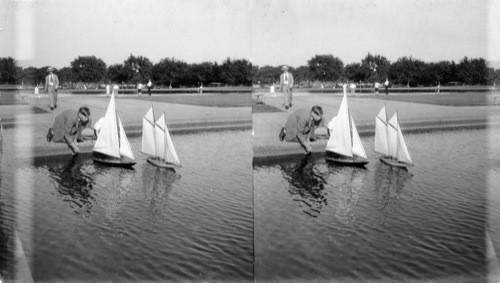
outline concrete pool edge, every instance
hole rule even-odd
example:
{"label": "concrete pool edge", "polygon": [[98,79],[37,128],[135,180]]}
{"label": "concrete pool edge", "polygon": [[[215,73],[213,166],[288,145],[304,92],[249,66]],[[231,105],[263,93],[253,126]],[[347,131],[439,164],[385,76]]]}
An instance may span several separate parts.
{"label": "concrete pool edge", "polygon": [[[182,123],[177,123],[169,125],[169,131],[173,136],[178,135],[193,134],[207,132],[234,131],[250,131],[252,127],[252,120],[220,120],[218,121],[194,121]],[[65,143],[47,143],[45,140],[45,134],[41,137],[39,133],[34,140],[32,150],[23,154],[23,156],[18,156],[19,159],[23,160],[27,160],[47,157],[66,156],[72,156],[70,151]],[[124,128],[128,138],[139,138],[142,134],[142,124],[124,125]],[[93,141],[84,141],[79,144],[80,155],[91,154],[93,147]],[[14,131],[19,130],[15,126]]]}
{"label": "concrete pool edge", "polygon": [[[404,134],[411,134],[444,131],[480,129],[486,129],[490,127],[500,127],[500,122],[493,122],[486,119],[463,119],[461,120],[415,121],[402,124]],[[171,135],[180,135],[194,133],[226,131],[252,130],[252,120],[234,120],[228,121],[222,120],[220,121],[195,121],[183,123],[177,123],[169,125]],[[296,156],[303,156],[304,152],[298,143],[288,142],[280,142],[276,134],[275,140],[271,141],[267,138],[259,142],[253,138],[253,158],[254,162],[258,162],[278,158]],[[65,143],[47,143],[44,136],[38,137],[34,143],[38,145],[33,148],[32,152],[19,158],[41,158],[51,156],[67,156],[71,154]],[[142,132],[142,125],[137,124],[125,126],[128,138],[136,138],[141,136]],[[362,124],[357,126],[359,135],[363,137],[369,137],[374,135],[374,125],[370,124]],[[312,143],[312,150],[315,155],[323,154],[327,140],[319,140]],[[93,142],[86,141],[79,144],[80,154],[87,154],[92,152]]]}
{"label": "concrete pool edge", "polygon": [[[446,131],[482,129],[487,129],[490,127],[500,127],[500,123],[496,122],[490,122],[486,119],[473,119],[469,120],[457,120],[418,122],[414,122],[402,124],[404,134],[413,134]],[[264,162],[272,159],[289,157],[294,156],[304,156],[304,152],[298,143],[292,142],[280,142],[276,132],[276,142],[264,144],[254,144],[253,149],[253,159],[254,163]],[[374,135],[375,126],[371,124],[363,124],[357,126],[359,135],[363,137],[369,137]],[[314,155],[324,154],[327,141],[322,139],[312,143],[312,151]]]}

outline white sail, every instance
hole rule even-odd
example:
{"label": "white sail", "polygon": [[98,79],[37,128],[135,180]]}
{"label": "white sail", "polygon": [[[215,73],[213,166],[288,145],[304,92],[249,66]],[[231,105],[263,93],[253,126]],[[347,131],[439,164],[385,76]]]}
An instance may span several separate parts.
{"label": "white sail", "polygon": [[119,117],[117,117],[118,122],[119,134],[119,141],[120,139],[119,149],[120,157],[122,156],[127,157],[133,160],[135,159],[129,143],[127,138],[121,121]]}
{"label": "white sail", "polygon": [[375,119],[375,141],[374,148],[375,152],[385,155],[389,155],[388,142],[388,133],[387,116],[385,104],[378,114]]}
{"label": "white sail", "polygon": [[353,119],[351,115],[352,136],[353,141],[352,150],[352,154],[358,156],[362,157],[366,159],[367,157],[364,148],[362,144],[356,127]]}
{"label": "white sail", "polygon": [[327,127],[330,131],[331,132],[332,132],[334,127],[335,127],[336,121],[336,116],[335,116],[328,122]]}
{"label": "white sail", "polygon": [[398,145],[397,156],[396,156],[399,161],[409,164],[413,164],[404,139],[399,122],[398,125]]}
{"label": "white sail", "polygon": [[93,151],[118,158],[120,158],[119,139],[117,123],[117,118],[115,104],[115,99],[114,94],[112,94],[107,110],[102,123],[98,137],[95,143]]}
{"label": "white sail", "polygon": [[151,107],[148,112],[147,112],[143,118],[142,129],[142,144],[141,151],[146,154],[153,156],[156,156],[155,135],[155,123],[154,118],[153,107]]}
{"label": "white sail", "polygon": [[348,110],[347,99],[346,94],[344,94],[337,116],[331,120],[332,128],[328,142],[325,150],[347,156],[352,157],[352,148],[351,135],[350,131]]}
{"label": "white sail", "polygon": [[165,149],[165,129],[166,127],[164,115],[163,113],[160,118],[156,121],[155,128],[155,136],[156,152],[156,156],[162,158],[164,157]]}
{"label": "white sail", "polygon": [[388,150],[389,156],[394,157],[392,158],[397,158],[398,137],[398,124],[399,126],[397,115],[397,111],[390,119],[388,122]]}
{"label": "white sail", "polygon": [[168,128],[165,121],[165,151],[164,158],[166,162],[174,163],[175,164],[180,165],[180,162],[174,147],[171,137],[169,133]]}

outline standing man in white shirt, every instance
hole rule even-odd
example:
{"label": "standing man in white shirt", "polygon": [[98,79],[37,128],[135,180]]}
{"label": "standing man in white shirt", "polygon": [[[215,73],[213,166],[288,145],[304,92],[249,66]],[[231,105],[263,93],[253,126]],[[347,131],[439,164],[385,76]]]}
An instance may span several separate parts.
{"label": "standing man in white shirt", "polygon": [[280,84],[282,92],[284,96],[285,104],[285,108],[288,109],[293,106],[292,105],[292,93],[294,82],[293,77],[291,73],[288,73],[288,68],[285,64],[282,68],[283,72],[284,73],[280,75]]}
{"label": "standing man in white shirt", "polygon": [[46,78],[45,83],[45,89],[47,92],[49,96],[50,102],[50,106],[51,110],[54,110],[54,108],[57,108],[57,91],[59,83],[58,78],[53,72],[54,68],[50,67],[46,70],[50,73],[49,74]]}
{"label": "standing man in white shirt", "polygon": [[388,95],[388,90],[389,82],[387,77],[386,80],[384,84],[385,90],[386,95]]}
{"label": "standing man in white shirt", "polygon": [[142,97],[142,91],[143,85],[142,83],[138,83],[137,87],[137,91],[140,97],[141,95]]}
{"label": "standing man in white shirt", "polygon": [[150,78],[147,84],[147,87],[149,96],[151,96],[151,93],[152,83]]}

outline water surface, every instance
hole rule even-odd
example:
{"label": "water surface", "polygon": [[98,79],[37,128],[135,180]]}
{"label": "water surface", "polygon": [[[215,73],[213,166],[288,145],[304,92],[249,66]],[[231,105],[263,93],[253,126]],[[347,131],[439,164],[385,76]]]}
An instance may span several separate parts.
{"label": "water surface", "polygon": [[[253,275],[253,221],[251,151],[251,136],[249,131],[224,132],[174,136],[173,140],[183,167],[175,172],[155,167],[146,162],[146,157],[140,153],[140,139],[129,140],[138,161],[133,170],[95,164],[88,156],[38,160],[33,164],[20,164],[16,168],[8,165],[15,157],[3,154],[2,169],[9,177],[2,180],[2,191],[4,223],[14,223],[26,255],[33,278],[37,281],[115,280],[119,281],[208,280],[234,280],[251,279]],[[4,264],[4,270],[10,269]]]}
{"label": "water surface", "polygon": [[416,165],[407,171],[390,167],[378,161],[378,155],[372,152],[373,138],[364,138],[363,142],[370,162],[365,169],[338,166],[325,162],[323,157],[301,158],[265,162],[254,165],[255,217],[255,275],[257,280],[300,279],[401,281],[406,280],[477,280],[486,276],[485,252],[486,198],[486,178],[489,164],[485,161],[487,154],[486,142],[487,130],[473,130],[410,135],[406,136],[407,146]]}

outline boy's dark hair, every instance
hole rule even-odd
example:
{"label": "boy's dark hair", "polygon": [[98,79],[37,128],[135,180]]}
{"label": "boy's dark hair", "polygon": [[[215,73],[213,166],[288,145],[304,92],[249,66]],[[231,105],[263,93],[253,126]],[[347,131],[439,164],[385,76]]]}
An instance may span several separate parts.
{"label": "boy's dark hair", "polygon": [[88,107],[84,106],[80,107],[80,108],[78,112],[81,113],[87,117],[90,117],[91,113],[90,115],[90,111]]}
{"label": "boy's dark hair", "polygon": [[320,116],[323,116],[323,111],[321,106],[316,105],[312,107],[311,112],[313,112]]}

